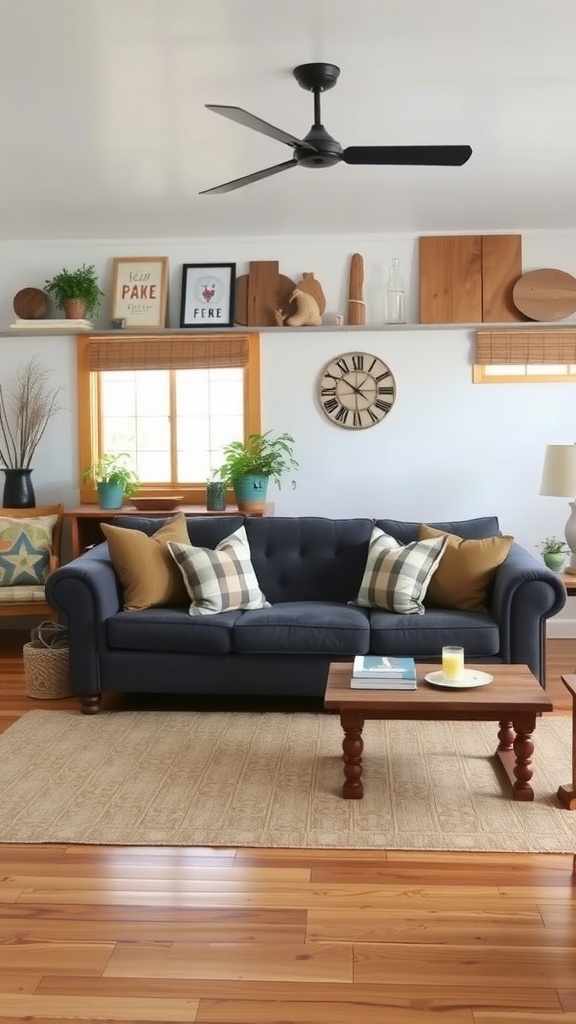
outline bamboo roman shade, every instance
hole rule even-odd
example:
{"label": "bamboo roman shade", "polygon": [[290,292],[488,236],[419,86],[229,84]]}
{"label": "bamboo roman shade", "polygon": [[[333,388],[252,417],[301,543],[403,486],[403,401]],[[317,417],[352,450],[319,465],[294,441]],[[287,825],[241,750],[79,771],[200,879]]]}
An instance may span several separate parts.
{"label": "bamboo roman shade", "polygon": [[173,336],[145,336],[118,338],[114,337],[92,336],[88,342],[88,367],[91,372],[110,370],[148,370],[203,369],[227,367],[247,367],[249,359],[249,338],[246,333],[212,334],[191,337]]}
{"label": "bamboo roman shade", "polygon": [[549,330],[543,331],[477,331],[476,336],[476,348],[475,363],[481,365],[576,364],[576,330],[565,329],[560,331]]}

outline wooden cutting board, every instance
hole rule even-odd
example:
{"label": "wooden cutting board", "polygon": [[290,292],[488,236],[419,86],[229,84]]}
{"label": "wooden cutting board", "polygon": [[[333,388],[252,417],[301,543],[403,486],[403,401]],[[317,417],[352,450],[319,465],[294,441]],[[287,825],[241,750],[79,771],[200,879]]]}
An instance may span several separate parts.
{"label": "wooden cutting board", "polygon": [[561,270],[547,268],[528,272],[519,279],[513,289],[513,300],[516,307],[529,318],[536,321],[552,321],[565,318],[576,312],[576,278]]}
{"label": "wooden cutting board", "polygon": [[420,283],[420,323],[463,323],[520,321],[524,319],[513,302],[512,290],[522,273],[521,235],[463,235],[459,236],[424,236],[419,239]]}
{"label": "wooden cutting board", "polygon": [[524,317],[513,302],[513,289],[522,274],[522,235],[482,235],[482,321],[488,323],[524,321]]}
{"label": "wooden cutting board", "polygon": [[235,323],[246,326],[276,326],[275,311],[278,307],[288,311],[291,296],[295,288],[294,282],[289,278],[279,273],[279,265],[277,261],[251,261],[249,265],[249,273],[238,277],[235,282]]}
{"label": "wooden cutting board", "polygon": [[481,278],[482,240],[480,235],[464,235],[460,236],[421,236],[419,242],[420,323],[476,323],[482,321],[482,291]]}

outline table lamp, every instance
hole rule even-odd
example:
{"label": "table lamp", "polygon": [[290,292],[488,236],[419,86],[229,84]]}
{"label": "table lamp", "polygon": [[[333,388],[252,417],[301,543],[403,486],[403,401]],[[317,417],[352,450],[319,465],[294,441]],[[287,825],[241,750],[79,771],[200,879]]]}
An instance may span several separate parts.
{"label": "table lamp", "polygon": [[570,563],[564,571],[572,575],[576,575],[576,444],[547,445],[544,462],[540,490],[540,495],[569,497],[573,499],[569,503],[571,512],[565,527],[565,538],[571,553]]}

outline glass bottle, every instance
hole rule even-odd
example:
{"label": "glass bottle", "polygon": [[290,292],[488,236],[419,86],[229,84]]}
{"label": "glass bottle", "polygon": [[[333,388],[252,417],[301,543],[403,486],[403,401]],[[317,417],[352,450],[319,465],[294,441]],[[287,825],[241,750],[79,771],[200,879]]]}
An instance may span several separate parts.
{"label": "glass bottle", "polygon": [[405,323],[405,299],[406,295],[403,280],[400,269],[400,259],[396,257],[392,259],[386,289],[386,311],[385,313],[386,323]]}

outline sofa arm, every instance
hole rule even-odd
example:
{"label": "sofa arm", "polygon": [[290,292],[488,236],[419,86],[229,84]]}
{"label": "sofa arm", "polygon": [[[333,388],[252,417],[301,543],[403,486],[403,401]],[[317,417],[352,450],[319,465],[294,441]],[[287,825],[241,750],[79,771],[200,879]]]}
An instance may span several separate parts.
{"label": "sofa arm", "polygon": [[526,664],[541,683],[545,686],[545,621],[562,609],[566,602],[566,590],[560,578],[520,545],[514,542],[507,557],[496,573],[491,602],[491,615],[499,623],[500,637],[500,654],[504,663]]}
{"label": "sofa arm", "polygon": [[46,597],[49,603],[59,614],[69,631],[69,656],[71,688],[74,694],[99,694],[101,690],[98,652],[106,646],[105,628],[107,619],[122,609],[122,590],[109,557],[107,544],[102,544],[54,571],[46,580]]}

